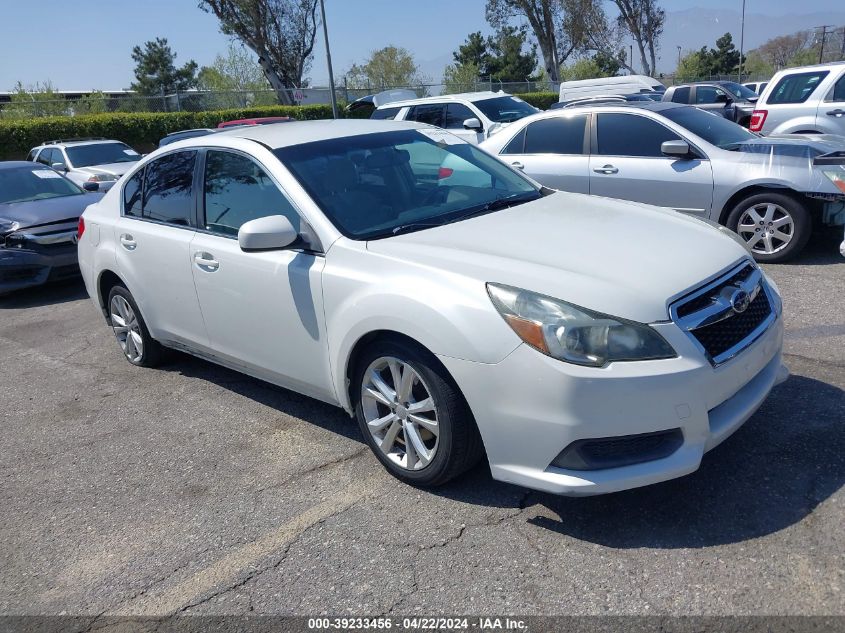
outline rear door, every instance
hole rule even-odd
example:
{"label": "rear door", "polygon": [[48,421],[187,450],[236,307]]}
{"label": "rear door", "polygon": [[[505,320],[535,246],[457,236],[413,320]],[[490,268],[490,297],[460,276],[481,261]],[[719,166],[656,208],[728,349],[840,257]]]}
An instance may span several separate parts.
{"label": "rear door", "polygon": [[817,114],[817,119],[824,132],[834,134],[845,135],[845,68],[840,69],[840,75],[819,106]]}
{"label": "rear door", "polygon": [[117,250],[116,257],[119,270],[136,300],[154,338],[195,348],[206,348],[208,343],[191,272],[190,244],[195,234],[195,179],[196,151],[180,151],[166,154],[148,164],[129,179],[123,188],[123,212],[116,225]]}
{"label": "rear door", "polygon": [[711,163],[705,158],[678,159],[664,156],[661,151],[661,143],[671,140],[685,140],[660,122],[639,114],[597,112],[595,116],[594,134],[591,143],[592,153],[590,157],[590,194],[652,204],[699,216],[707,215],[712,204],[713,184]]}
{"label": "rear door", "polygon": [[585,151],[589,144],[587,120],[589,115],[581,113],[540,119],[529,124],[515,136],[500,154],[500,159],[509,164],[524,171],[527,175],[550,188],[579,193],[590,193],[589,157]]}

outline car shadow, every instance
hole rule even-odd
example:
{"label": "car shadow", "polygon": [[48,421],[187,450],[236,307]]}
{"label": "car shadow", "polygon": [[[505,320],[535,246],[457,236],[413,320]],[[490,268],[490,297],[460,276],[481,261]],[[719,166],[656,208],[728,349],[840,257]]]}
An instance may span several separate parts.
{"label": "car shadow", "polygon": [[[564,497],[528,490],[493,480],[485,462],[442,487],[420,491],[466,503],[506,509],[526,507],[527,522],[536,527],[612,548],[694,548],[739,542],[771,534],[801,521],[845,484],[845,391],[833,385],[796,374],[774,390],[758,412],[723,444],[704,456],[698,472],[664,483],[608,495],[579,498]],[[162,369],[207,381],[339,435],[363,443],[357,424],[339,408],[181,353],[176,353]]]}
{"label": "car shadow", "polygon": [[821,231],[813,234],[802,252],[795,258],[781,265],[825,265],[845,263],[845,258],[839,253],[839,246],[843,238],[842,227],[838,227],[835,231]]}
{"label": "car shadow", "polygon": [[347,438],[363,443],[357,423],[340,408],[226,368],[181,352],[168,351],[168,359],[160,368],[160,370],[178,373],[187,377],[204,380],[217,385],[239,395]]}
{"label": "car shadow", "polygon": [[794,376],[774,390],[761,409],[731,437],[704,457],[699,470],[685,477],[660,484],[602,496],[575,498],[532,492],[509,494],[483,468],[432,492],[464,502],[526,508],[527,521],[534,526],[611,548],[694,548],[740,542],[774,533],[801,521],[845,484],[845,391],[832,385],[802,376]]}
{"label": "car shadow", "polygon": [[42,306],[46,306],[84,299],[88,297],[82,278],[75,278],[67,280],[52,282],[39,286],[15,291],[6,295],[0,295],[0,310],[7,309],[23,309]]}

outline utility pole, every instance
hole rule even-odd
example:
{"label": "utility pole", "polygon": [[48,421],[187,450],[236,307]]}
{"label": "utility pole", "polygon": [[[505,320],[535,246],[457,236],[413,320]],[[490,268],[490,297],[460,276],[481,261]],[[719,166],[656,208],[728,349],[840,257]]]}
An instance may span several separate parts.
{"label": "utility pole", "polygon": [[321,13],[324,35],[326,51],[329,78],[331,101],[333,116],[334,119],[338,119],[338,111],[333,74],[330,50],[324,4],[324,0],[320,0]]}
{"label": "utility pole", "polygon": [[819,56],[819,64],[823,63],[823,58],[826,39],[827,28],[832,28],[832,25],[823,25],[818,27],[814,27],[817,29],[821,28],[821,40]]}
{"label": "utility pole", "polygon": [[744,50],[744,35],[745,15],[745,11],[746,1],[744,0],[742,2],[741,32],[740,45],[739,55],[738,76],[738,83],[742,83],[743,54]]}
{"label": "utility pole", "polygon": [[[678,68],[680,67],[681,59],[681,54],[682,48],[679,44],[677,47],[678,53]],[[676,75],[677,73],[677,68],[676,70]]]}
{"label": "utility pole", "polygon": [[635,74],[634,72],[634,68],[633,63],[634,65],[633,56],[633,44],[629,44],[630,50],[630,58],[629,58],[631,69],[632,70],[631,74]]}
{"label": "utility pole", "polygon": [[842,32],[841,50],[840,55],[840,60],[845,60],[845,27],[843,27]]}

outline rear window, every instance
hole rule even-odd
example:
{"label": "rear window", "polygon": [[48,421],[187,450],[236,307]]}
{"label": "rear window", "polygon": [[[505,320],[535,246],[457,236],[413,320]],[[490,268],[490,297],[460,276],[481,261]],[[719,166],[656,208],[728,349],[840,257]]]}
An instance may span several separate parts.
{"label": "rear window", "polygon": [[780,80],[771,92],[767,100],[767,104],[779,104],[804,103],[810,96],[822,81],[829,73],[828,71],[816,71],[810,72],[787,75]]}
{"label": "rear window", "polygon": [[689,102],[690,94],[690,87],[680,87],[675,90],[672,94],[671,100],[674,102],[687,104]]}
{"label": "rear window", "polygon": [[396,115],[401,108],[399,107],[393,107],[389,108],[381,108],[374,110],[369,119],[376,120],[387,120],[394,119]]}

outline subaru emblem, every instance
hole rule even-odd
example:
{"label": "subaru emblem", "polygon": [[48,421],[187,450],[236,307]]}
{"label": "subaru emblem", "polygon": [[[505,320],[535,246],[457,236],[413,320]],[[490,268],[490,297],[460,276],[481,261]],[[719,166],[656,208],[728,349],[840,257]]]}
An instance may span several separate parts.
{"label": "subaru emblem", "polygon": [[749,306],[751,302],[751,298],[747,292],[741,289],[737,289],[730,297],[730,303],[731,307],[735,313],[740,314],[744,312]]}

